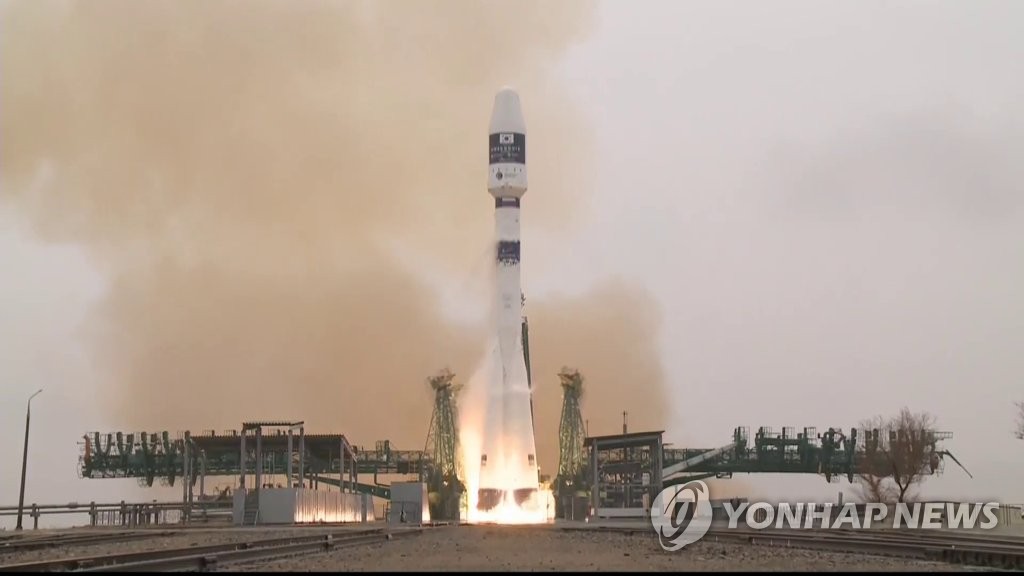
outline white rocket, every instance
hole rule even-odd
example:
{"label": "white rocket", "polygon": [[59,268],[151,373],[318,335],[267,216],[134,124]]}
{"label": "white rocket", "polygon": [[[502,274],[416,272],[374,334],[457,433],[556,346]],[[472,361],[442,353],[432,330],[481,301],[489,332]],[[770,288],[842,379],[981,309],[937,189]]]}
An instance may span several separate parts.
{"label": "white rocket", "polygon": [[510,88],[504,88],[496,94],[489,129],[489,167],[488,190],[495,200],[496,246],[496,344],[492,355],[482,449],[478,509],[490,510],[510,498],[520,506],[538,492],[538,476],[529,382],[524,354],[521,281],[520,276],[520,202],[527,189],[526,130],[518,94]]}

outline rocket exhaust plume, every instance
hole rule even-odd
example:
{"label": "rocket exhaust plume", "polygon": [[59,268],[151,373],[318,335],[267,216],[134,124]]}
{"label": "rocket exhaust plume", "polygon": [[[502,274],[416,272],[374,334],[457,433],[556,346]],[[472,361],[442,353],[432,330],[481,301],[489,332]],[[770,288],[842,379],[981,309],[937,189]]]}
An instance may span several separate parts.
{"label": "rocket exhaust plume", "polygon": [[[523,101],[532,139],[530,169],[535,183],[555,192],[530,195],[529,229],[563,240],[588,215],[580,194],[595,187],[592,131],[549,67],[588,32],[596,19],[596,2],[524,0],[515,3],[387,0],[328,2],[189,0],[174,2],[32,0],[0,3],[0,209],[20,215],[38,241],[78,245],[102,277],[105,291],[78,331],[95,373],[83,376],[106,413],[97,426],[151,430],[237,427],[242,420],[295,416],[317,430],[343,432],[363,446],[384,439],[401,448],[421,447],[430,421],[429,392],[410,393],[410,388],[443,365],[470,374],[495,330],[483,322],[457,323],[441,312],[436,284],[461,284],[492,238],[494,222],[484,216],[482,136],[496,87],[513,77],[521,94],[544,94]],[[614,433],[625,406],[639,427],[660,428],[667,424],[667,398],[657,336],[662,314],[636,282],[620,278],[586,290],[530,298],[531,348],[537,451],[542,473],[554,472],[558,453],[559,367],[578,366],[591,384],[584,410],[592,433]],[[460,417],[480,420],[480,430],[460,425],[463,441],[482,434],[483,406],[460,401]],[[479,438],[475,456],[463,459],[466,475],[479,468]]]}

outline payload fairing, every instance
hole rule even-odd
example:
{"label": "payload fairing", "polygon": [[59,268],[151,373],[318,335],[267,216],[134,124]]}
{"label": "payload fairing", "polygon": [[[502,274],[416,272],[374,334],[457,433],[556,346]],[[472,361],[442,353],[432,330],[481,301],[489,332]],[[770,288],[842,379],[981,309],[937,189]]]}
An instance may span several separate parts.
{"label": "payload fairing", "polygon": [[523,300],[520,275],[520,202],[527,189],[526,130],[518,94],[510,88],[504,88],[496,95],[489,128],[489,167],[488,190],[495,200],[496,248],[496,343],[490,364],[492,368],[488,382],[486,415],[482,445],[477,508],[481,510],[490,510],[512,499],[516,506],[523,506],[537,495],[539,483],[532,415],[531,392],[525,359],[522,323]]}

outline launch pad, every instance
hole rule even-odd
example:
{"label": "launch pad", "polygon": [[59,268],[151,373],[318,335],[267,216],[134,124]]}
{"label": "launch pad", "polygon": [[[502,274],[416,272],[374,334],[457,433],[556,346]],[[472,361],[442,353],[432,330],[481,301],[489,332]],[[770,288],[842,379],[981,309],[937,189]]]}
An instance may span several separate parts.
{"label": "launch pad", "polygon": [[[767,426],[759,428],[750,443],[746,427],[735,427],[731,441],[717,448],[675,448],[663,443],[661,430],[592,437],[562,427],[559,470],[551,491],[540,488],[533,492],[482,491],[500,499],[489,514],[481,514],[468,504],[464,487],[469,482],[460,474],[459,429],[451,429],[451,436],[438,436],[432,424],[431,443],[426,451],[393,451],[389,441],[376,442],[377,449],[344,448],[341,434],[304,434],[298,443],[293,476],[297,487],[371,496],[378,502],[394,501],[391,485],[377,482],[385,477],[402,478],[427,485],[431,520],[465,521],[476,524],[544,524],[557,518],[574,520],[641,516],[658,492],[668,485],[704,478],[729,479],[734,474],[780,473],[822,476],[826,482],[849,481],[871,467],[880,437],[872,431],[830,429],[819,435],[814,428],[784,428],[780,435]],[[191,508],[231,499],[231,494],[209,495],[201,488],[209,476],[256,480],[257,465],[260,461],[260,481],[274,482],[286,473],[287,436],[274,434],[245,442],[246,458],[241,458],[242,437],[253,430],[251,423],[246,432],[211,433],[87,434],[79,464],[82,478],[137,478],[143,486],[152,486],[156,480],[172,486],[179,480],[183,487],[183,522]],[[440,386],[433,421],[457,422],[450,386]],[[945,457],[956,458],[939,444],[953,435],[947,432],[930,432],[930,452],[933,463],[930,473],[940,473]],[[575,396],[576,386],[567,386],[562,422],[582,422]],[[196,498],[190,489],[198,482],[201,492]],[[445,454],[456,455],[453,461],[446,460]]]}

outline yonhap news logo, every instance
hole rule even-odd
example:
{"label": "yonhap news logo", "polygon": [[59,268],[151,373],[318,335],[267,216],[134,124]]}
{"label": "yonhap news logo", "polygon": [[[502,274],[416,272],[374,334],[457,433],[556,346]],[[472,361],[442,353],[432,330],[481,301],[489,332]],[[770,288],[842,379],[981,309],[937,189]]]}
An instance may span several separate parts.
{"label": "yonhap news logo", "polygon": [[658,534],[660,545],[667,551],[676,551],[703,538],[710,528],[712,516],[712,511],[708,486],[703,481],[695,480],[682,485],[672,485],[661,491],[655,498],[650,515],[652,524]]}
{"label": "yonhap news logo", "polygon": [[[721,506],[722,529],[737,529],[758,531],[773,528],[777,529],[854,530],[877,528],[923,530],[938,529],[991,530],[999,525],[1000,504],[995,502],[979,503],[947,502],[922,502],[887,504],[877,503],[835,505],[830,503],[781,503],[722,501]],[[662,548],[667,551],[676,551],[700,540],[709,532],[713,517],[713,508],[708,487],[703,481],[692,481],[685,484],[666,487],[655,499],[650,512],[650,520],[658,536]]]}

